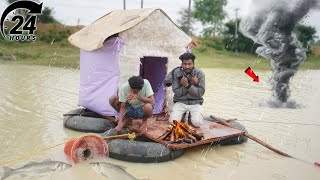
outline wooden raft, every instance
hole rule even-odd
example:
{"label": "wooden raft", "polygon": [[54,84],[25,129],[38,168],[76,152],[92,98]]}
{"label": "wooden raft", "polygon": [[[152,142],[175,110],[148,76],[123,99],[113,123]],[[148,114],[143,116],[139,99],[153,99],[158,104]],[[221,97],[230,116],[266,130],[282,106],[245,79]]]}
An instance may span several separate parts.
{"label": "wooden raft", "polygon": [[[168,141],[160,140],[158,138],[165,133],[167,129],[170,124],[168,121],[158,121],[156,116],[151,118],[147,119],[147,127],[142,129],[140,129],[143,134],[154,141],[168,146],[168,148],[175,150],[188,148],[191,147],[214,142],[221,140],[243,135],[246,132],[236,129],[232,128],[213,122],[204,120],[204,124],[199,128],[195,128],[197,132],[201,133],[201,131],[204,135],[204,138],[194,143],[188,144],[179,144],[175,143],[171,144],[168,144]],[[128,128],[131,129],[135,129],[137,128],[131,127]]]}

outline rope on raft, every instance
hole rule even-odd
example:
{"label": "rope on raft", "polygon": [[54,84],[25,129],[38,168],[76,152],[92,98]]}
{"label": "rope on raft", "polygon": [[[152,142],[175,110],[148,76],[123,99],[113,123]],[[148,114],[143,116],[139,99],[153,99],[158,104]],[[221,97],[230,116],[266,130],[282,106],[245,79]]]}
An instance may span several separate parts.
{"label": "rope on raft", "polygon": [[[41,149],[37,151],[32,152],[21,156],[17,158],[16,158],[3,162],[0,163],[0,166],[2,166],[6,164],[17,162],[17,161],[25,159],[37,154],[47,151],[55,147],[65,144],[70,141],[70,140],[63,142],[52,146]],[[136,138],[136,134],[133,132],[134,133],[130,133],[119,135],[110,136],[106,137],[101,137],[106,140],[110,139],[119,138],[130,138],[128,139],[132,140]],[[87,135],[81,135],[83,136],[79,136],[78,138],[80,138]],[[73,139],[75,138],[70,139],[72,140]]]}

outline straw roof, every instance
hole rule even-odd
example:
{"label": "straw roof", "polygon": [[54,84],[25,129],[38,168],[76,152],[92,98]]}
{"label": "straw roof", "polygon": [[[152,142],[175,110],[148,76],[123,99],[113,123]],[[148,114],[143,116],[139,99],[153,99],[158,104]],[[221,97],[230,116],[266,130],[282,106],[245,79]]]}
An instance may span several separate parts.
{"label": "straw roof", "polygon": [[123,32],[135,26],[145,19],[155,11],[159,10],[176,26],[172,20],[168,16],[165,12],[160,9],[152,8],[150,9],[137,9],[123,10],[113,11],[108,13],[91,24],[70,36],[68,40],[72,44],[84,50],[88,51],[92,51],[103,47],[103,44],[106,39],[111,36],[118,33]]}

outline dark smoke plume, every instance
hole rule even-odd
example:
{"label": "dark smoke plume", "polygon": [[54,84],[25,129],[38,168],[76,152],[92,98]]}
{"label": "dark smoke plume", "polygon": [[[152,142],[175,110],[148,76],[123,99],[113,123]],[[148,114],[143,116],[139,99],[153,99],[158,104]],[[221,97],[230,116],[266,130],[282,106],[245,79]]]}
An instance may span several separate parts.
{"label": "dark smoke plume", "polygon": [[303,63],[306,58],[306,50],[298,40],[294,32],[295,25],[312,9],[320,5],[319,0],[298,0],[294,1],[286,0],[288,1],[279,0],[267,5],[264,2],[264,6],[247,17],[241,21],[240,30],[243,34],[262,46],[257,49],[256,53],[264,57],[272,60],[271,63],[272,72],[271,83],[273,92],[272,96],[275,101],[281,104],[286,104],[290,95],[289,80],[298,70],[299,66]]}

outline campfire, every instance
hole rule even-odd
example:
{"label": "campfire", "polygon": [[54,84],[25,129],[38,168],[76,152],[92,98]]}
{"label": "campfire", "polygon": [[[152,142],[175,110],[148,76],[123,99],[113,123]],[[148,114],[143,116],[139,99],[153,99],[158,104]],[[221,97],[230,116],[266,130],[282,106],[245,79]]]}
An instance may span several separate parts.
{"label": "campfire", "polygon": [[187,124],[174,120],[172,124],[171,123],[165,133],[158,138],[159,140],[163,140],[168,141],[171,143],[187,143],[189,144],[194,143],[203,138],[203,133],[198,133],[194,128]]}

